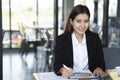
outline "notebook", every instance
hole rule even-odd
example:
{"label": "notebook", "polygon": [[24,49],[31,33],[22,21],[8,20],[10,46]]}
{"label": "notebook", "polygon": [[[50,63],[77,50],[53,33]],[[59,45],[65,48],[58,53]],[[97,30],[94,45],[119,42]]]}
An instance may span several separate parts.
{"label": "notebook", "polygon": [[82,70],[84,71],[76,72],[70,77],[68,78],[71,79],[82,79],[80,78],[85,79],[98,79],[98,76],[93,76],[91,71],[87,70]]}

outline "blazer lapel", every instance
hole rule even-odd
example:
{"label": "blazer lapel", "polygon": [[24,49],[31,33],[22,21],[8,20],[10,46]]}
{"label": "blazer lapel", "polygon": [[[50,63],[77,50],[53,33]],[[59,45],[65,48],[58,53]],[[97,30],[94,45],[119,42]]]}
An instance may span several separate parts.
{"label": "blazer lapel", "polygon": [[87,47],[88,55],[88,59],[89,69],[92,63],[93,52],[92,49],[93,51],[93,46],[94,44],[92,40],[93,40],[91,36],[90,37],[89,33],[86,33],[86,39]]}
{"label": "blazer lapel", "polygon": [[68,54],[67,52],[68,56],[67,54],[69,61],[68,59],[69,63],[68,61],[69,65],[69,66],[73,67],[73,50],[72,39],[71,35],[67,35],[69,36],[65,39],[68,40],[66,42],[68,43],[65,43],[67,48],[67,50]]}

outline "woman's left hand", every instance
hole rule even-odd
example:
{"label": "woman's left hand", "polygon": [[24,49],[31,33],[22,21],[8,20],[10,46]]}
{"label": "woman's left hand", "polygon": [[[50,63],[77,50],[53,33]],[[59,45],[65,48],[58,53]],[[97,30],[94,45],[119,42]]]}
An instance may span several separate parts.
{"label": "woman's left hand", "polygon": [[105,72],[99,67],[98,67],[94,70],[93,75],[96,76],[100,76]]}

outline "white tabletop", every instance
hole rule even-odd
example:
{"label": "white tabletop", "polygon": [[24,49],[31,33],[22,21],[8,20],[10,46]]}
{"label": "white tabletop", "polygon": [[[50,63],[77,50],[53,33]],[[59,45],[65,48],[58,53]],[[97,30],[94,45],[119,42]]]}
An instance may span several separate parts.
{"label": "white tabletop", "polygon": [[61,76],[57,76],[54,72],[45,72],[43,73],[33,73],[33,80],[78,80],[76,79],[66,79]]}
{"label": "white tabletop", "polygon": [[[57,76],[54,72],[45,72],[41,73],[33,73],[33,77],[32,80],[79,80],[77,79],[66,79],[61,76]],[[91,79],[92,80],[98,80],[96,79]],[[81,80],[81,79],[80,78],[80,80]],[[90,80],[90,79],[89,79],[89,80]]]}

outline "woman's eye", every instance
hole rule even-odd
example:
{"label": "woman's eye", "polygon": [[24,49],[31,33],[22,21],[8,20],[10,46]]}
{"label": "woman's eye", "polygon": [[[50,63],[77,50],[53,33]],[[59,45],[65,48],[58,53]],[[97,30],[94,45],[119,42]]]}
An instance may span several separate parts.
{"label": "woman's eye", "polygon": [[86,20],[83,22],[87,23],[90,21]]}
{"label": "woman's eye", "polygon": [[84,21],[80,20],[76,20],[77,23],[83,23],[81,22],[86,23],[90,22],[88,21],[90,20],[82,20]]}
{"label": "woman's eye", "polygon": [[82,21],[79,21],[81,20],[77,21],[79,23]]}

